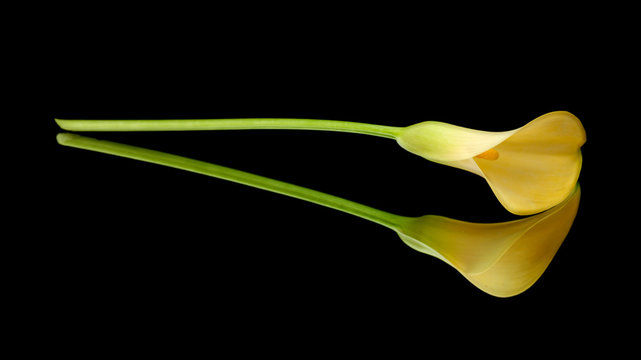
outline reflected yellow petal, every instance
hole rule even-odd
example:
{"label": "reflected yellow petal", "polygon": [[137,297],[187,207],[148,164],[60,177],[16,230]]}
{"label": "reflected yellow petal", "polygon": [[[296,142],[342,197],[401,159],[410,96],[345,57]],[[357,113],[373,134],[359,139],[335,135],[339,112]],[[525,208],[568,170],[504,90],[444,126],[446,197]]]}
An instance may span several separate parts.
{"label": "reflected yellow petal", "polygon": [[403,226],[399,234],[401,238],[406,244],[419,251],[437,257],[452,266],[477,287],[493,296],[504,297],[514,296],[528,289],[544,272],[567,235],[577,213],[580,197],[580,189],[577,184],[574,192],[561,203],[545,212],[525,218],[504,223],[484,224],[465,222],[438,216],[430,215],[414,219]]}

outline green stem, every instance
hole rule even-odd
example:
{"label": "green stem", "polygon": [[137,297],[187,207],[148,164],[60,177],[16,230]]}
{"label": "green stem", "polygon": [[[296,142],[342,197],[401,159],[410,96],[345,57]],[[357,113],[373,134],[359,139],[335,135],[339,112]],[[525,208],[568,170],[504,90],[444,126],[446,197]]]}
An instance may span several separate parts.
{"label": "green stem", "polygon": [[400,132],[402,128],[398,127],[352,122],[333,120],[303,119],[275,118],[247,118],[245,119],[183,119],[161,120],[75,120],[55,119],[60,127],[69,131],[182,131],[205,130],[232,130],[255,129],[284,129],[307,130],[319,130],[365,134],[395,139]]}
{"label": "green stem", "polygon": [[280,181],[225,167],[180,156],[128,145],[105,141],[68,133],[62,133],[57,136],[59,144],[72,147],[95,151],[167,166],[222,179],[266,190],[304,200],[348,213],[372,221],[396,231],[398,231],[403,221],[408,218],[376,209],[351,201],[310,189]]}

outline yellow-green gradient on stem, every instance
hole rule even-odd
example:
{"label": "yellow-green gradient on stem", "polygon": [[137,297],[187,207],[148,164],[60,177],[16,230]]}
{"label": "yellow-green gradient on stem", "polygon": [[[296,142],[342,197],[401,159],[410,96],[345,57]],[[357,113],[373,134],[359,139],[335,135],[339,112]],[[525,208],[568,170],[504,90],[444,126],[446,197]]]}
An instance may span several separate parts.
{"label": "yellow-green gradient on stem", "polygon": [[[99,152],[175,168],[234,182],[308,201],[366,219],[395,231],[407,245],[421,252],[437,257],[456,269],[475,286],[489,294],[501,297],[514,296],[528,289],[543,273],[568,233],[578,209],[580,191],[577,185],[566,199],[558,205],[540,214],[509,222],[492,224],[471,223],[433,215],[418,217],[401,216],[328,194],[303,187],[249,173],[168,153],[66,133],[58,135],[57,140],[61,145]],[[367,247],[369,239],[352,239]],[[283,219],[284,230],[287,220]]]}

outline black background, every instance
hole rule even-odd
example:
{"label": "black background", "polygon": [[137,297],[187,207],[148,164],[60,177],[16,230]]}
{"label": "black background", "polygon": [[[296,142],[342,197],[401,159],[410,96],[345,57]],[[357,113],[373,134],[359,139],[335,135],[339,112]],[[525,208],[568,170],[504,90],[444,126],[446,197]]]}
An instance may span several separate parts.
{"label": "black background", "polygon": [[[618,240],[605,210],[608,166],[611,108],[628,100],[619,96],[614,103],[605,100],[622,78],[593,55],[617,47],[606,41],[594,43],[588,24],[571,24],[550,37],[536,32],[508,36],[503,25],[457,34],[447,27],[430,27],[417,20],[394,26],[379,18],[353,27],[343,18],[339,29],[310,15],[266,20],[258,11],[227,22],[188,18],[173,27],[166,17],[148,15],[141,24],[121,14],[108,19],[88,15],[56,27],[45,38],[39,75],[37,118],[38,145],[32,156],[40,176],[27,182],[36,189],[23,211],[42,219],[46,237],[28,241],[32,296],[28,302],[42,313],[45,334],[60,330],[85,342],[105,345],[97,334],[103,333],[114,345],[156,339],[245,351],[251,348],[280,351],[298,347],[330,351],[346,344],[355,350],[391,347],[392,339],[402,338],[409,348],[420,347],[436,334],[471,340],[482,337],[495,347],[505,336],[523,346],[564,342],[568,333],[598,337],[614,320],[626,319],[624,309],[633,289],[619,277],[626,271],[609,258],[608,242]],[[285,117],[332,119],[404,126],[431,119],[489,131],[513,130],[546,112],[567,109],[581,119],[587,133],[581,182],[583,194],[575,224],[547,271],[534,286],[519,296],[501,300],[479,291],[445,263],[410,249],[391,231],[358,218],[298,200],[186,172],[56,145],[54,117],[100,119]],[[86,135],[178,154],[294,183],[406,216],[434,214],[475,222],[497,222],[518,218],[503,209],[481,177],[424,160],[401,149],[394,141],[361,135],[302,131],[228,131],[224,132],[94,133]],[[26,231],[35,233],[42,229],[30,222]]]}

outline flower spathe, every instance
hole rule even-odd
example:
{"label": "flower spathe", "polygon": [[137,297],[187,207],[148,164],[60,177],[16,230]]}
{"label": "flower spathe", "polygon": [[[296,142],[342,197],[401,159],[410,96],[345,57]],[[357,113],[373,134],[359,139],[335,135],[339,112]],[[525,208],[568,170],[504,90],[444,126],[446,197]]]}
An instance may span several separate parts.
{"label": "flower spathe", "polygon": [[440,122],[430,121],[417,124],[406,128],[397,138],[398,143],[407,150],[435,162],[469,171],[485,178],[497,198],[508,211],[518,215],[531,215],[553,207],[571,194],[576,184],[581,169],[582,159],[580,148],[586,141],[585,130],[577,117],[567,111],[557,111],[540,116],[522,127],[514,130],[501,132],[491,132],[475,130]]}
{"label": "flower spathe", "polygon": [[499,297],[508,297],[516,295],[526,290],[536,282],[546,269],[570,230],[578,209],[580,197],[580,189],[578,183],[568,198],[556,206],[542,213],[514,221],[486,224],[465,222],[440,216],[429,215],[412,219],[397,233],[405,243],[416,250],[439,258],[456,269],[475,286],[489,294]]}

